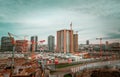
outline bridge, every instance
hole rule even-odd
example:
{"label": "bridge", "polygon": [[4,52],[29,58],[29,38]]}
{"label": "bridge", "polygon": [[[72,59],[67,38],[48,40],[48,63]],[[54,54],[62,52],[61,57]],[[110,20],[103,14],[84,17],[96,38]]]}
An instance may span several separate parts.
{"label": "bridge", "polygon": [[73,66],[68,67],[61,69],[56,70],[56,72],[49,75],[49,77],[65,77],[65,75],[69,75],[69,77],[74,77],[74,74],[78,72],[81,72],[86,69],[91,69],[102,68],[106,66],[117,66],[115,65],[120,64],[120,60],[117,60],[113,61],[105,61],[101,62],[89,63],[81,65]]}

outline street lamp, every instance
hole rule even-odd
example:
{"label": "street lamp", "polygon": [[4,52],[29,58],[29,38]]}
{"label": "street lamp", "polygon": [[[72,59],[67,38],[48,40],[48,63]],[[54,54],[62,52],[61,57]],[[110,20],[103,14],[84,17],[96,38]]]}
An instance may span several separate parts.
{"label": "street lamp", "polygon": [[96,40],[100,40],[100,55],[102,58],[102,38],[96,38]]}

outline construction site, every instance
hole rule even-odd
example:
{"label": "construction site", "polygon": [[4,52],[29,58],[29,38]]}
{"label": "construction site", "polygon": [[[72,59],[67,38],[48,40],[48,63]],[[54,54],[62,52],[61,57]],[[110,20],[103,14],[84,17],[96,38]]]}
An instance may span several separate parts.
{"label": "construction site", "polygon": [[[14,37],[18,37],[17,36],[8,32],[9,37],[12,44],[13,48],[11,52],[8,51],[4,52],[0,52],[0,77],[107,77],[105,76],[114,77],[119,77],[120,75],[120,58],[119,54],[113,53],[102,53],[101,50],[98,52],[92,53],[94,52],[87,53],[89,52],[69,53],[70,54],[62,53],[44,52],[43,51],[39,52],[35,52],[36,44],[41,43],[42,43],[46,40],[42,40],[36,43],[34,39],[29,42],[29,41],[24,38],[24,40],[18,39],[20,40],[15,40]],[[30,43],[31,49],[31,51],[28,51],[28,47]],[[100,40],[101,42],[101,39]],[[41,50],[41,47],[40,48]]]}

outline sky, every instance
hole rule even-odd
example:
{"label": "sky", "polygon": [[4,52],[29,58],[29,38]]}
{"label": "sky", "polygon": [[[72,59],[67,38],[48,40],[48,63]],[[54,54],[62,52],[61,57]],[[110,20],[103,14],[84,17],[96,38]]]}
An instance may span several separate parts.
{"label": "sky", "polygon": [[32,36],[36,35],[40,38],[38,39],[41,40],[45,39],[47,44],[47,39],[49,35],[52,35],[56,37],[56,33],[58,30],[65,29],[70,29],[70,23],[72,22],[74,33],[77,31],[78,31],[79,37],[79,44],[84,43],[87,41],[85,40],[90,40],[90,43],[95,43],[100,41],[95,39],[98,38],[103,38],[103,42],[108,41],[119,41],[120,37],[120,0],[0,0],[0,38],[3,36],[8,36],[7,32],[8,33],[9,32],[15,35],[15,39],[23,39],[25,35],[27,40],[28,39]]}

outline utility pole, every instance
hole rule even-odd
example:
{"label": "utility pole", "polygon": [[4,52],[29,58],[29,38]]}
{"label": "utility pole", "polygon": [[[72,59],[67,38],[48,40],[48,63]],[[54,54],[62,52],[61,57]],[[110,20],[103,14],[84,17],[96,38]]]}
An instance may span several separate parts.
{"label": "utility pole", "polygon": [[100,55],[102,58],[102,38],[96,38],[96,40],[100,40]]}

